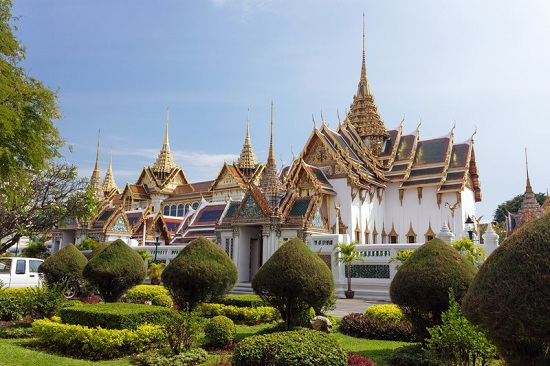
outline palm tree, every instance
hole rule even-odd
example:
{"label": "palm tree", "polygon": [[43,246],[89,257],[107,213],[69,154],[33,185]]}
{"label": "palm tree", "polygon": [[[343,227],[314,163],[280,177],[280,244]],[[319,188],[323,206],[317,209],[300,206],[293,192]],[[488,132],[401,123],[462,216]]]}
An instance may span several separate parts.
{"label": "palm tree", "polygon": [[342,263],[346,266],[347,274],[347,291],[344,292],[347,298],[354,298],[354,291],[351,290],[351,266],[354,261],[359,260],[364,261],[359,252],[355,251],[355,248],[357,244],[356,242],[352,242],[348,244],[343,243],[339,243],[334,246],[334,249],[336,253],[336,263]]}

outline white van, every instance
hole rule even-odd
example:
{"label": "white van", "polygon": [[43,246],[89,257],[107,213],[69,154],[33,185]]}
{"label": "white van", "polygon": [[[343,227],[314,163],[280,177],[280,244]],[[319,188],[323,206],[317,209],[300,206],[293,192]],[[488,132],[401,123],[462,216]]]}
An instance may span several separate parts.
{"label": "white van", "polygon": [[11,257],[0,257],[0,281],[2,281],[2,286],[7,288],[26,287],[37,287],[40,283],[40,279],[38,271],[39,266],[42,264],[43,260],[35,258]]}

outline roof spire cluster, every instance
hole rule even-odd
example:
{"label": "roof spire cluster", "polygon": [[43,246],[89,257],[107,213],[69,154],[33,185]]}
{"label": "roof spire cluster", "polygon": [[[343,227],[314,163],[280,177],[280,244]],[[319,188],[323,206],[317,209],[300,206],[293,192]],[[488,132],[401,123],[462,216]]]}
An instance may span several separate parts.
{"label": "roof spire cluster", "polygon": [[263,192],[264,196],[268,201],[272,210],[278,210],[279,201],[283,193],[283,189],[281,181],[277,172],[276,162],[275,160],[273,144],[273,101],[271,104],[271,116],[270,139],[270,144],[267,162],[261,179],[260,186]]}
{"label": "roof spire cluster", "polygon": [[90,183],[92,186],[95,192],[96,197],[100,199],[103,198],[103,193],[101,185],[101,179],[99,165],[100,140],[100,128],[98,131],[97,147],[96,154],[95,166],[91,176]]}

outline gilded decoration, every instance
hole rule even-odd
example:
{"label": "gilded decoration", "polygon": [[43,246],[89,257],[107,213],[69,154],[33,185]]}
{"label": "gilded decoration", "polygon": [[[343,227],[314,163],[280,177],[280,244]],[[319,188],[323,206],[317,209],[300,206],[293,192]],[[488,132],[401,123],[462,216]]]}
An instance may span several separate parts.
{"label": "gilded decoration", "polygon": [[112,227],[111,230],[114,231],[121,231],[125,232],[128,231],[128,227],[127,229],[123,216],[119,216],[115,223]]}
{"label": "gilded decoration", "polygon": [[403,203],[404,193],[404,189],[399,189],[399,198],[400,204],[402,207]]}
{"label": "gilded decoration", "polygon": [[315,212],[315,213],[311,222],[311,225],[316,228],[324,228],[324,223],[322,218],[321,213],[319,209],[318,208]]}
{"label": "gilded decoration", "polygon": [[252,197],[248,197],[250,198],[245,202],[243,207],[239,214],[238,218],[251,219],[264,217],[263,213],[259,206],[258,205]]}
{"label": "gilded decoration", "polygon": [[234,226],[232,227],[233,231],[233,237],[238,237],[240,234],[240,230],[238,226]]}
{"label": "gilded decoration", "polygon": [[419,202],[420,205],[422,200],[422,195],[423,191],[422,187],[418,187],[417,189],[417,193]]}

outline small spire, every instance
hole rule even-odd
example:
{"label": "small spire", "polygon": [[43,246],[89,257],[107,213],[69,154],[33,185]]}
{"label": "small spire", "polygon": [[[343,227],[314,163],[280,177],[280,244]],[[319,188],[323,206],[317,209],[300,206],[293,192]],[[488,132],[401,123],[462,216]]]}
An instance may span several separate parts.
{"label": "small spire", "polygon": [[108,168],[102,187],[104,194],[106,195],[111,192],[115,189],[116,189],[116,193],[119,193],[120,191],[117,186],[114,178],[112,166],[112,152],[111,150],[110,160]]}
{"label": "small spire", "polygon": [[94,189],[97,198],[102,198],[101,178],[100,174],[99,163],[100,141],[100,128],[98,131],[97,145],[96,156],[95,165],[90,181],[90,183]]}
{"label": "small spire", "polygon": [[270,144],[267,162],[262,175],[260,186],[266,199],[269,203],[271,209],[275,212],[277,212],[279,205],[279,201],[283,193],[283,187],[278,174],[274,155],[273,140],[273,100],[271,104],[270,138]]}
{"label": "small spire", "polygon": [[316,123],[313,112],[312,114],[312,120],[314,128],[315,130],[316,128]]}

